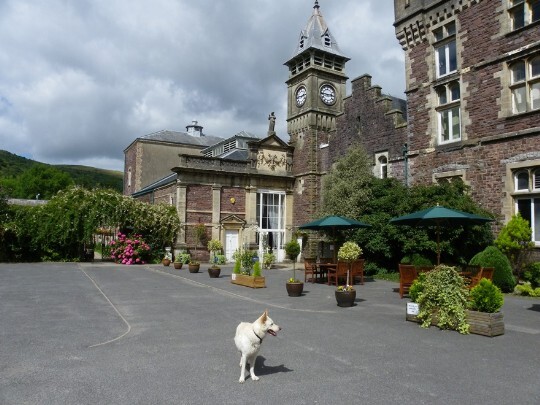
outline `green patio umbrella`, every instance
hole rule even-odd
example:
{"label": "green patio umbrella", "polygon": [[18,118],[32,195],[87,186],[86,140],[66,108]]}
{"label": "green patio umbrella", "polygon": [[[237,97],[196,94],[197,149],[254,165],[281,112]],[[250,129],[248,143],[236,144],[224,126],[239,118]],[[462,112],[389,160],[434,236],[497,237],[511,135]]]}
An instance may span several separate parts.
{"label": "green patio umbrella", "polygon": [[[299,226],[299,229],[317,230],[320,231],[328,230],[332,232],[332,236],[335,237],[335,231],[338,230],[365,228],[370,227],[370,225],[366,223],[342,216],[326,216],[326,217],[319,219],[313,221]],[[335,258],[336,251],[334,251],[334,262]]]}
{"label": "green patio umbrella", "polygon": [[349,218],[341,216],[326,216],[326,217],[307,223],[303,225],[299,226],[299,229],[320,230],[324,230],[329,229],[333,230],[340,229],[349,229],[370,227],[370,225],[366,223]]}
{"label": "green patio umbrella", "polygon": [[437,263],[440,264],[440,226],[449,227],[463,225],[470,225],[481,224],[492,221],[493,219],[457,210],[446,208],[438,205],[426,209],[402,216],[390,219],[390,223],[397,225],[403,225],[415,227],[419,226],[423,227],[436,226],[437,242]]}

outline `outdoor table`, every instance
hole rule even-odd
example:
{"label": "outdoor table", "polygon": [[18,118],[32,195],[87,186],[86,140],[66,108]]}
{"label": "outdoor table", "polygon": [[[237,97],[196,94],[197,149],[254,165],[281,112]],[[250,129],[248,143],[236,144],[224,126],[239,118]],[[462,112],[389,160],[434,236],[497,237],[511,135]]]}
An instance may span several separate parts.
{"label": "outdoor table", "polygon": [[334,270],[337,269],[337,263],[318,263],[317,266],[318,266],[321,277],[322,278],[326,278],[327,281],[328,279],[328,271],[334,269]]}

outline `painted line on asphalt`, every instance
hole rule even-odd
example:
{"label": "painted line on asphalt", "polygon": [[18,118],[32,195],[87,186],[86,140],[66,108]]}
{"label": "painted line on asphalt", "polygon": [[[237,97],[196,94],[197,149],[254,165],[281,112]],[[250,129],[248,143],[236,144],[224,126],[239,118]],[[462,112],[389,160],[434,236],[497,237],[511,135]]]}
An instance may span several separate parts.
{"label": "painted line on asphalt", "polygon": [[287,307],[248,297],[213,286],[196,281],[190,279],[179,275],[173,274],[156,269],[151,268],[143,265],[143,268],[149,271],[179,279],[185,282],[201,287],[210,289],[220,293],[224,295],[232,296],[232,297],[252,302],[266,306],[280,309],[298,312],[316,313],[320,313],[331,314],[337,311],[322,310],[300,309],[293,308]]}
{"label": "painted line on asphalt", "polygon": [[120,317],[127,327],[127,331],[121,335],[113,339],[100,343],[93,345],[87,347],[92,348],[102,346],[119,340],[128,334],[131,330],[131,326],[129,323],[120,312],[117,308],[111,301],[99,286],[85,271],[79,263],[77,265],[79,269],[94,285],[97,289],[103,296],[109,304],[115,311],[119,317]]}

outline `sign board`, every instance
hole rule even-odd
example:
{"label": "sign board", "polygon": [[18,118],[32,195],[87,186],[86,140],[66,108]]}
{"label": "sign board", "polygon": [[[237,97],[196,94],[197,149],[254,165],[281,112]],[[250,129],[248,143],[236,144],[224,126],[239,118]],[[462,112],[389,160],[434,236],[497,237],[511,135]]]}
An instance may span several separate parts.
{"label": "sign board", "polygon": [[410,302],[412,303],[407,303],[407,315],[418,315],[419,309],[419,305],[416,303],[414,303]]}

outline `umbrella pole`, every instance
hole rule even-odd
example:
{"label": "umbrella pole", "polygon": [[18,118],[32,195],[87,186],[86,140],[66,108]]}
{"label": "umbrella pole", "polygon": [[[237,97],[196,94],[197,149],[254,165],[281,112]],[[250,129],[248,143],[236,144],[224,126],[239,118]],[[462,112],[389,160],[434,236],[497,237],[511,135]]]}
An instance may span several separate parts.
{"label": "umbrella pole", "polygon": [[440,265],[440,229],[438,223],[437,226],[437,265]]}

